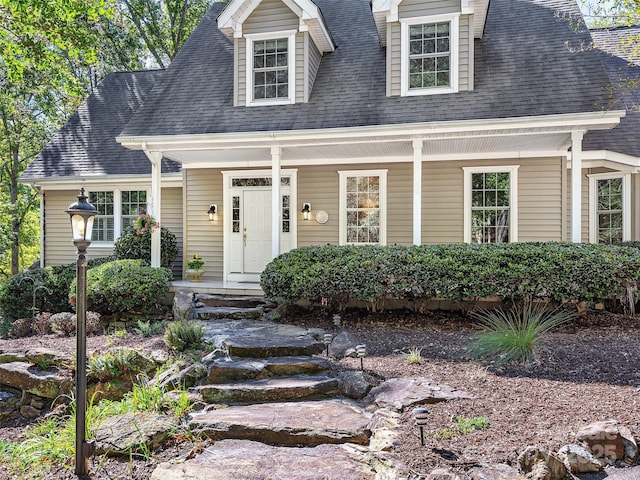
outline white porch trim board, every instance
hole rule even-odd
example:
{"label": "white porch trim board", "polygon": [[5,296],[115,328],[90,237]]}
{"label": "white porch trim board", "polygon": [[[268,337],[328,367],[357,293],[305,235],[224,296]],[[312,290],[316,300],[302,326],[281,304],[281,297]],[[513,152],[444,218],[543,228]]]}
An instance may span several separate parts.
{"label": "white porch trim board", "polygon": [[571,174],[571,222],[570,226],[571,234],[571,241],[575,243],[581,243],[581,238],[582,234],[581,230],[582,224],[581,220],[582,210],[582,142],[585,131],[571,131],[571,159],[572,163]]}
{"label": "white porch trim board", "polygon": [[[149,204],[149,213],[154,216],[157,221],[161,224],[161,168],[162,152],[152,151],[148,151],[143,144],[143,151],[150,161],[152,166],[151,181],[151,201]],[[159,228],[153,231],[151,235],[151,266],[157,268],[161,266],[161,229]]]}
{"label": "white porch trim board", "polygon": [[282,148],[275,146],[271,147],[272,165],[272,242],[272,258],[276,258],[280,253],[280,236],[281,214],[281,198],[280,194],[281,188],[281,160]]}
{"label": "white porch trim board", "polygon": [[413,245],[420,245],[422,242],[422,231],[421,227],[422,221],[422,159],[423,141],[420,139],[415,139],[413,142],[414,155],[413,160]]}

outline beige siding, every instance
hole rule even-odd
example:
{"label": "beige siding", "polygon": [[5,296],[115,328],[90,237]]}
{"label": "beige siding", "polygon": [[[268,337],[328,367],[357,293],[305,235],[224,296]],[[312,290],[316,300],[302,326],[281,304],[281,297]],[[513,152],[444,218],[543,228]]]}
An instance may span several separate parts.
{"label": "beige siding", "polygon": [[303,101],[308,101],[312,94],[312,90],[322,57],[322,55],[311,38],[308,33],[305,33],[305,38],[308,45],[308,56],[307,60],[308,68],[308,81],[307,85],[308,91],[308,97]]}
{"label": "beige siding", "polygon": [[470,68],[470,49],[469,40],[470,16],[466,15],[460,17],[459,26],[459,91],[468,91],[470,88],[470,77],[471,73]]}
{"label": "beige siding", "polygon": [[[589,242],[589,225],[590,221],[589,216],[589,184],[588,175],[597,172],[601,169],[583,169],[582,182],[582,190],[581,195],[582,201],[581,224],[581,242]],[[571,179],[571,170],[568,170],[567,181],[567,200],[566,223],[566,238],[569,242],[571,239],[571,214],[572,210],[571,205],[572,186]]]}
{"label": "beige siding", "polygon": [[292,11],[280,0],[263,0],[260,4],[243,23],[243,33],[247,34],[260,33],[266,33],[287,30],[297,30],[299,22],[297,15]]}
{"label": "beige siding", "polygon": [[295,37],[295,79],[295,99],[296,103],[302,103],[306,101],[304,93],[305,91],[305,74],[304,35],[299,33]]}
{"label": "beige siding", "polygon": [[398,7],[399,18],[417,17],[453,13],[461,11],[461,4],[460,0],[431,0],[427,2],[423,0],[403,0]]}
{"label": "beige siding", "polygon": [[390,96],[399,96],[401,93],[401,27],[399,22],[395,22],[388,25],[389,31],[389,37],[387,45],[387,49],[389,52],[389,62],[388,66],[390,83]]}
{"label": "beige siding", "polygon": [[247,69],[246,48],[247,42],[245,38],[235,39],[236,48],[238,80],[237,89],[237,106],[246,106],[247,102],[246,94],[247,82]]}
{"label": "beige siding", "polygon": [[387,178],[387,245],[398,244],[410,245],[412,241],[412,212],[411,208],[412,188],[412,164],[406,163],[394,163],[392,164],[378,164],[340,165],[304,167],[298,169],[298,193],[299,211],[303,202],[311,202],[313,211],[324,210],[329,214],[329,221],[322,225],[314,221],[303,221],[299,212],[298,231],[298,246],[302,246],[330,244],[339,244],[339,178],[338,171],[346,170],[350,171],[388,169]]}
{"label": "beige siding", "polygon": [[[70,225],[69,218],[65,211],[69,204],[74,201],[77,191],[45,190],[45,215],[46,223],[44,231],[44,260],[46,266],[73,263],[76,259],[76,250],[70,239]],[[162,188],[162,225],[172,231],[176,236],[179,248],[181,248],[182,238],[182,188]],[[113,255],[113,249],[91,245],[88,250],[89,259]],[[173,273],[178,275],[181,262],[181,258],[176,259],[178,269]]]}
{"label": "beige siding", "polygon": [[[223,178],[220,170],[214,169],[187,169],[185,173],[184,187],[186,194],[184,198],[185,217],[184,256],[185,262],[197,252],[206,262],[204,268],[206,272],[203,278],[205,280],[221,280],[223,276],[223,214],[224,210],[223,201]],[[216,204],[218,208],[217,219],[212,222],[208,220],[207,212],[211,204]]]}
{"label": "beige siding", "polygon": [[[561,240],[562,227],[561,222],[561,158],[549,159],[505,160],[483,162],[484,165],[500,166],[505,165],[520,165],[518,172],[518,241]],[[423,178],[422,182],[423,194],[423,220],[422,243],[439,243],[462,242],[464,238],[464,197],[463,186],[464,176],[462,167],[471,166],[479,166],[478,162],[424,162],[423,167]]]}

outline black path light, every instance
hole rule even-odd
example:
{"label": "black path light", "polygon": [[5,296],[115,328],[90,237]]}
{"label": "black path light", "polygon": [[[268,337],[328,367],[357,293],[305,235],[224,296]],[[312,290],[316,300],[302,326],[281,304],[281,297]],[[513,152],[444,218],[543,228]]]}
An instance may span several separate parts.
{"label": "black path light", "polygon": [[329,333],[325,333],[323,336],[323,343],[325,344],[326,350],[326,355],[328,358],[329,354],[329,347],[333,340],[333,335]]}
{"label": "black path light", "polygon": [[86,251],[91,243],[91,239],[94,220],[97,211],[95,207],[88,202],[82,187],[75,203],[71,204],[65,212],[70,215],[73,242],[77,249],[78,254],[76,268],[77,279],[76,298],[76,316],[77,320],[76,333],[77,340],[76,363],[76,447],[75,472],[78,477],[88,476],[88,466],[89,458],[93,453],[94,449],[93,444],[86,441],[86,399],[87,393],[86,364],[86,272],[87,266]]}
{"label": "black path light", "polygon": [[366,355],[366,345],[364,344],[358,344],[360,345],[356,345],[356,354],[359,359],[360,357],[361,370],[364,370],[363,365],[363,360]]}
{"label": "black path light", "polygon": [[333,325],[339,328],[341,325],[341,317],[339,314],[334,314],[332,317]]}
{"label": "black path light", "polygon": [[416,425],[420,428],[420,437],[421,445],[423,446],[425,445],[424,438],[424,428],[427,424],[428,416],[429,411],[425,408],[419,408],[421,407],[412,409]]}

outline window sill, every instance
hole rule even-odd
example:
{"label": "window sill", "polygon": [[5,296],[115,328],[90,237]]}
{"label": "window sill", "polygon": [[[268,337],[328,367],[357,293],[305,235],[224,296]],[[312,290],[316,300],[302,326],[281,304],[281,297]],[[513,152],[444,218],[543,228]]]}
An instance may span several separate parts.
{"label": "window sill", "polygon": [[432,95],[445,94],[458,93],[458,90],[451,87],[435,87],[433,88],[419,88],[409,89],[404,92],[402,96],[419,96]]}
{"label": "window sill", "polygon": [[266,106],[283,105],[288,105],[295,104],[295,101],[288,99],[279,99],[275,100],[267,100],[253,101],[247,102],[246,107]]}

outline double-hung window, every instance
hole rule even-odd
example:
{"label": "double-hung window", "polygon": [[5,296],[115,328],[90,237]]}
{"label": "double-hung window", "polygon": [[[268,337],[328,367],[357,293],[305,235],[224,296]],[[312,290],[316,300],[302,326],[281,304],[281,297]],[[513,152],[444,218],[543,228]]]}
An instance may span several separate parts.
{"label": "double-hung window", "polygon": [[94,224],[92,236],[92,241],[98,243],[112,243],[124,232],[130,227],[132,219],[141,214],[147,213],[147,190],[121,190],[117,189],[110,191],[93,191],[89,193],[89,200],[96,208],[98,212],[94,220]]}
{"label": "double-hung window", "polygon": [[287,104],[295,102],[295,33],[283,32],[279,34],[251,34],[246,36],[247,40],[246,56],[247,60],[247,105],[254,106],[268,104]]}
{"label": "double-hung window", "polygon": [[368,171],[340,171],[340,244],[363,244],[386,245],[386,178],[387,170],[372,170]]}
{"label": "double-hung window", "polygon": [[517,174],[518,166],[507,166],[503,167],[464,167],[464,240],[468,243],[503,243],[517,241]]}
{"label": "double-hung window", "polygon": [[440,15],[433,17],[426,17],[401,20],[401,70],[402,96],[444,93],[453,93],[458,91],[458,75],[459,15]]}
{"label": "double-hung window", "polygon": [[616,243],[630,240],[631,234],[631,216],[630,212],[631,198],[631,174],[611,173],[589,175],[590,189],[590,205],[589,240],[593,243]]}

